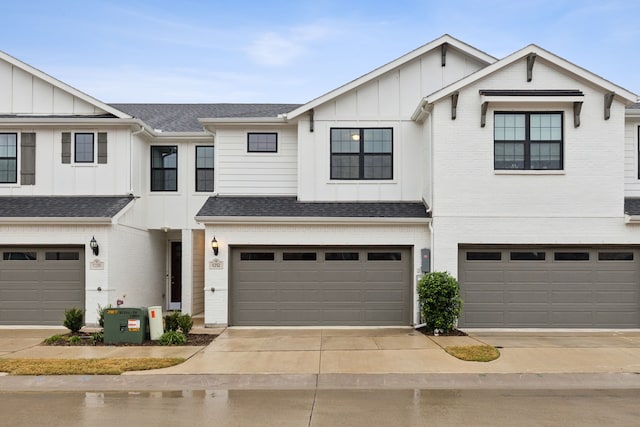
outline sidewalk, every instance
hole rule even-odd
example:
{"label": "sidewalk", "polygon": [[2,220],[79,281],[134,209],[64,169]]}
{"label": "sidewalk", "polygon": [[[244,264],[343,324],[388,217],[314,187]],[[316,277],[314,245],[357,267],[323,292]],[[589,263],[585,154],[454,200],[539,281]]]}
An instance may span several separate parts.
{"label": "sidewalk", "polygon": [[[0,358],[70,358],[181,357],[187,359],[185,363],[170,368],[124,374],[133,376],[156,375],[305,375],[448,374],[603,374],[640,372],[640,331],[572,332],[559,332],[469,331],[468,337],[428,337],[410,328],[352,329],[230,329],[216,331],[222,334],[207,347],[51,347],[38,345],[44,338],[66,331],[53,329],[0,329]],[[488,344],[499,348],[501,355],[499,359],[486,363],[461,361],[446,353],[443,348],[448,346]]]}

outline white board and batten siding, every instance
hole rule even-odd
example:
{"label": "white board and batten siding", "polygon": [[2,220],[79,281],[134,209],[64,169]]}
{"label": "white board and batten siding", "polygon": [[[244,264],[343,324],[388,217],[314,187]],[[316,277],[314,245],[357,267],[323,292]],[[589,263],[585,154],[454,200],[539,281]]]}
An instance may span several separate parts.
{"label": "white board and batten siding", "polygon": [[68,93],[6,61],[0,60],[0,112],[7,114],[41,114],[45,115],[100,114],[105,112],[95,106]]}
{"label": "white board and batten siding", "polygon": [[[299,200],[312,201],[344,200],[377,201],[420,200],[425,196],[429,177],[427,159],[424,155],[427,142],[423,127],[409,120],[419,102],[423,97],[481,68],[481,63],[454,49],[448,50],[446,66],[442,66],[441,49],[435,49],[345,93],[321,105],[314,109],[314,131],[310,132],[309,116],[303,116],[299,122],[299,170],[300,182],[298,192]],[[393,180],[352,181],[330,180],[330,128],[393,128]]]}
{"label": "white board and batten siding", "polygon": [[625,125],[625,156],[624,160],[625,182],[625,197],[640,197],[640,172],[639,168],[640,162],[639,154],[640,150],[640,115],[633,117],[627,117]]}
{"label": "white board and batten siding", "polygon": [[[226,127],[218,129],[216,133],[216,173],[216,193],[223,195],[246,195],[291,196],[296,195],[297,183],[297,162],[298,152],[296,128],[292,126],[273,126],[271,127]],[[273,153],[255,152],[248,152],[247,141],[248,133],[277,133],[277,152]]]}

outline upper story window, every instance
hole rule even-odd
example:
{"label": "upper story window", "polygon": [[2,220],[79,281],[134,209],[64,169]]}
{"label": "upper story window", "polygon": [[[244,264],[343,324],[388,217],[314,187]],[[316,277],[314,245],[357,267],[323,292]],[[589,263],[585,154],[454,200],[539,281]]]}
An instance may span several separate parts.
{"label": "upper story window", "polygon": [[177,146],[151,146],[151,191],[177,191]]}
{"label": "upper story window", "polygon": [[17,183],[17,133],[0,133],[0,183]]}
{"label": "upper story window", "polygon": [[248,133],[248,143],[247,148],[248,152],[252,152],[273,153],[277,152],[277,133]]}
{"label": "upper story window", "polygon": [[72,140],[73,142],[73,159],[74,163],[95,163],[97,158],[97,164],[106,164],[108,159],[107,132],[97,132],[97,157],[96,154],[96,133],[92,132],[81,132],[77,133],[67,132],[62,132],[61,137],[61,162],[64,164],[70,164],[72,160]]}
{"label": "upper story window", "polygon": [[77,133],[73,136],[75,137],[74,150],[75,155],[74,159],[76,163],[94,163],[94,133]]}
{"label": "upper story window", "polygon": [[196,191],[201,192],[210,192],[214,191],[214,146],[196,146]]}
{"label": "upper story window", "polygon": [[561,112],[530,113],[501,113],[495,113],[494,120],[494,169],[499,170],[561,170],[563,166],[563,116]]}
{"label": "upper story window", "polygon": [[332,128],[330,136],[331,164],[330,168],[332,180],[388,180],[393,179],[393,128]]}

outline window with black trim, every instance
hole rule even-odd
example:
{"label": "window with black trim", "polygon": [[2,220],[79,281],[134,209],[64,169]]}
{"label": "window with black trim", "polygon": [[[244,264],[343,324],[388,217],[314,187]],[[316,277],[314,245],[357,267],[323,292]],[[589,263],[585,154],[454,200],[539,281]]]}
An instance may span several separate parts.
{"label": "window with black trim", "polygon": [[534,251],[530,252],[520,251],[514,251],[510,253],[510,261],[544,261],[546,258],[546,253],[543,251]]}
{"label": "window with black trim", "polygon": [[94,133],[75,133],[74,138],[74,159],[75,163],[94,163]]}
{"label": "window with black trim", "polygon": [[332,180],[388,180],[393,179],[393,128],[332,128],[330,132],[330,149],[331,153],[330,176]]}
{"label": "window with black trim", "polygon": [[20,261],[37,261],[37,252],[15,251],[8,251],[3,253],[3,260],[7,261],[11,261],[15,260]]}
{"label": "window with black trim", "polygon": [[563,170],[563,112],[526,113],[498,112],[494,116],[494,169],[499,170]]}
{"label": "window with black trim", "polygon": [[275,261],[275,252],[241,252],[240,257],[240,261]]}
{"label": "window with black trim", "polygon": [[467,251],[466,254],[466,260],[471,261],[500,261],[502,258],[502,253],[499,251]]}
{"label": "window with black trim", "polygon": [[554,261],[590,261],[590,256],[588,252],[554,252]]}
{"label": "window with black trim", "polygon": [[0,183],[17,183],[17,133],[0,133]]}
{"label": "window with black trim", "polygon": [[283,261],[317,261],[317,252],[283,252]]}
{"label": "window with black trim", "polygon": [[325,252],[325,261],[359,261],[359,252]]}
{"label": "window with black trim", "polygon": [[151,191],[177,191],[177,146],[151,146]]}
{"label": "window with black trim", "polygon": [[214,191],[214,146],[196,146],[196,192],[210,192]]}
{"label": "window with black trim", "polygon": [[277,152],[277,133],[248,133],[247,141],[247,151],[257,153],[273,153]]}
{"label": "window with black trim", "polygon": [[598,252],[598,261],[634,261],[634,252],[615,252]]}

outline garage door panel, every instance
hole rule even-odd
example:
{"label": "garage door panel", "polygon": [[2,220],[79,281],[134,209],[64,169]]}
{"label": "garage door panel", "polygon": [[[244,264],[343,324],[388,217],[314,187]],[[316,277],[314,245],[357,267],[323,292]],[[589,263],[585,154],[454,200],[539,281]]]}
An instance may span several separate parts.
{"label": "garage door panel", "polygon": [[517,290],[513,290],[506,293],[505,303],[506,302],[513,304],[529,304],[542,303],[546,304],[549,299],[549,293],[545,291],[541,291],[523,290],[519,291]]}
{"label": "garage door panel", "polygon": [[593,293],[590,291],[576,290],[571,291],[555,291],[551,292],[551,301],[552,301],[560,306],[564,303],[567,304],[576,304],[581,303],[592,304],[594,301]]}
{"label": "garage door panel", "polygon": [[[411,323],[411,250],[407,248],[395,248],[391,251],[381,250],[370,257],[368,248],[350,247],[307,247],[303,248],[269,247],[233,247],[229,306],[231,325],[407,325]],[[274,292],[268,300],[270,304],[269,316],[263,311],[250,309],[243,303],[248,300],[258,302],[259,298],[250,295],[258,286],[262,286],[263,291],[270,290]],[[239,261],[241,252],[272,252],[274,261],[269,263],[269,269],[266,273],[256,266],[258,262]],[[307,260],[315,256],[315,261]]]}
{"label": "garage door panel", "polygon": [[639,297],[637,292],[633,290],[628,291],[620,290],[611,290],[607,291],[602,291],[596,292],[596,299],[602,304],[600,305],[609,303],[619,305],[630,305],[634,307],[637,305],[633,301],[637,301]]}
{"label": "garage door panel", "polygon": [[[538,283],[545,283],[549,281],[549,276],[548,272],[544,271],[539,271],[526,269],[520,271],[514,270],[506,270],[504,276],[504,280],[514,284],[521,283],[525,284]],[[509,268],[518,268],[513,266],[509,266]],[[530,267],[529,262],[525,266]]]}
{"label": "garage door panel", "polygon": [[[598,257],[601,249],[597,247],[585,248],[526,247],[506,246],[501,247],[473,246],[459,249],[459,274],[462,298],[465,302],[460,321],[461,327],[577,327],[583,328],[606,327],[640,327],[640,276],[639,271],[640,251],[634,248],[608,249],[618,255],[624,251],[626,261],[609,261],[613,256]],[[502,252],[501,261],[466,261],[465,251],[482,251]],[[545,261],[517,262],[511,261],[508,255],[512,251],[546,253]],[[485,283],[488,276],[484,270],[492,271],[493,282]],[[561,253],[564,261],[556,260],[555,253]],[[498,267],[503,273],[502,280],[500,273],[495,271]],[[588,257],[588,261],[576,260]]]}

